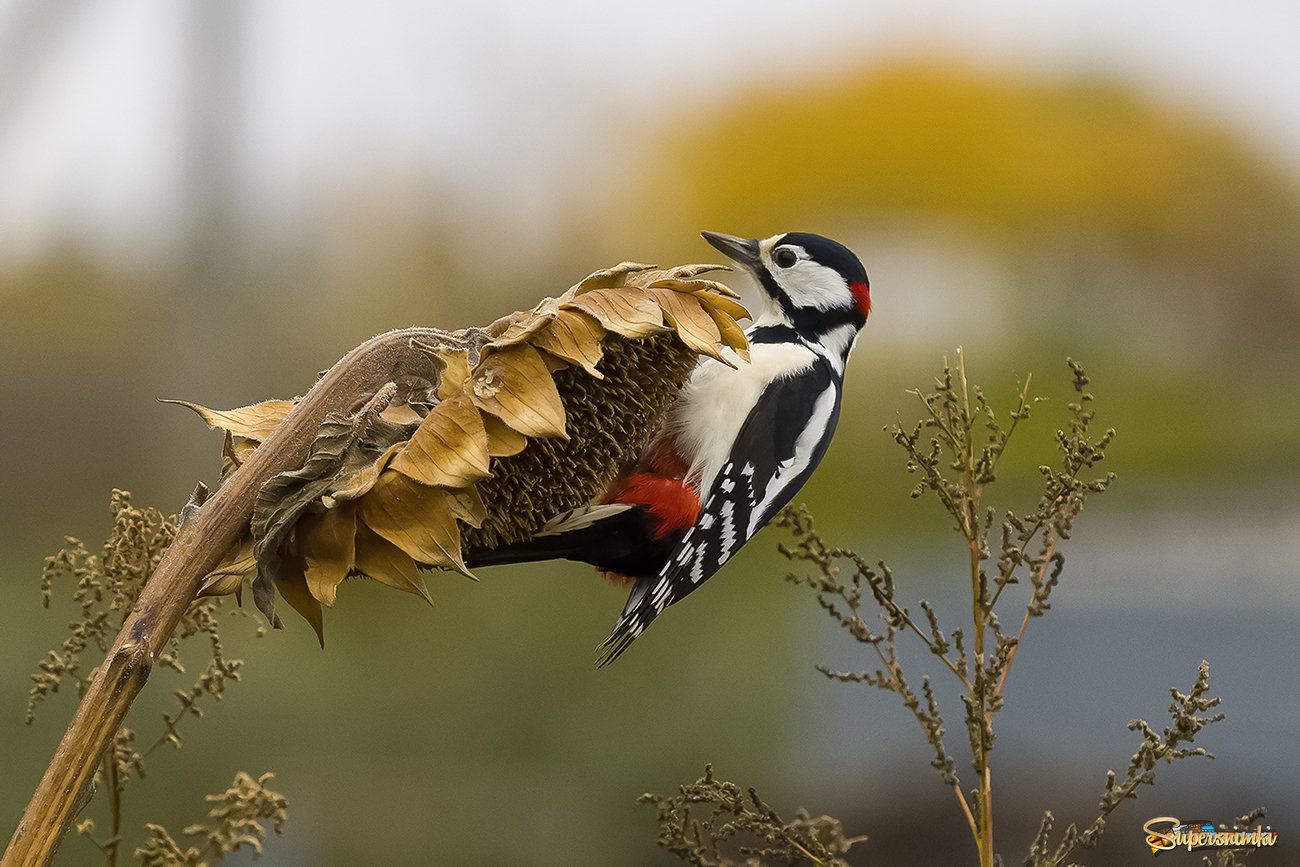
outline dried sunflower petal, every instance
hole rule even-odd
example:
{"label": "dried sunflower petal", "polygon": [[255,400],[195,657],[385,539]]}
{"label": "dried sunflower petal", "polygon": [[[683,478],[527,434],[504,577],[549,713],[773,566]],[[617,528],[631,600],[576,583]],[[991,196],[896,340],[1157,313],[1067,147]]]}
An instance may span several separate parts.
{"label": "dried sunflower petal", "polygon": [[522,433],[511,427],[504,421],[494,415],[486,414],[483,419],[488,439],[488,451],[491,458],[507,457],[515,455],[522,451],[529,444],[529,439]]}
{"label": "dried sunflower petal", "polygon": [[301,520],[296,531],[296,547],[305,564],[304,577],[308,588],[314,598],[327,605],[333,605],[338,586],[355,567],[356,508],[354,503],[346,503],[337,507]]}
{"label": "dried sunflower petal", "polygon": [[396,589],[419,596],[432,606],[433,601],[413,559],[394,544],[385,539],[364,524],[359,522],[355,542],[356,562],[355,569],[366,576]]}
{"label": "dried sunflower petal", "polygon": [[607,330],[628,338],[637,338],[665,331],[662,313],[658,305],[644,292],[625,289],[594,289],[564,302],[564,308],[581,310],[591,315]]}
{"label": "dried sunflower petal", "polygon": [[668,321],[684,344],[695,352],[712,357],[733,366],[720,352],[721,334],[713,319],[700,303],[691,294],[668,288],[651,288],[646,290],[660,307]]}
{"label": "dried sunflower petal", "polygon": [[706,285],[724,294],[736,297],[734,292],[724,284],[717,283],[713,281],[698,280],[698,275],[714,271],[729,271],[733,270],[732,266],[725,264],[698,263],[676,266],[661,272],[668,279],[676,279],[690,282],[696,285]]}
{"label": "dried sunflower petal", "polygon": [[502,347],[526,341],[546,325],[554,313],[539,315],[538,310],[514,313],[492,324],[487,330],[493,336],[492,345]]}
{"label": "dried sunflower petal", "polygon": [[317,635],[320,645],[324,648],[323,627],[323,615],[320,603],[310,592],[301,569],[287,566],[276,579],[275,586],[284,600],[308,621]]}
{"label": "dried sunflower petal", "polygon": [[446,505],[451,514],[458,520],[470,527],[479,528],[487,517],[487,509],[476,484],[466,488],[446,491]]}
{"label": "dried sunflower petal", "polygon": [[415,561],[458,571],[469,575],[461,556],[461,538],[455,516],[448,502],[450,496],[447,491],[418,483],[396,472],[383,473],[371,493],[360,501],[360,518],[376,533],[399,548]]}
{"label": "dried sunflower petal", "polygon": [[531,341],[534,346],[556,357],[580,366],[589,374],[597,378],[604,377],[596,367],[603,354],[601,344],[605,330],[593,316],[574,309],[562,309],[546,328],[536,333]]}
{"label": "dried sunflower petal", "polygon": [[390,465],[395,470],[424,484],[460,488],[490,475],[488,439],[481,413],[463,393],[437,405],[422,421],[412,437],[395,455]]}
{"label": "dried sunflower petal", "polygon": [[204,576],[198,593],[198,597],[230,595],[234,594],[242,601],[242,587],[244,579],[256,569],[256,561],[253,551],[253,539],[247,535],[232,547],[213,570]]}
{"label": "dried sunflower petal", "polygon": [[184,406],[196,412],[210,427],[223,429],[234,435],[257,441],[264,440],[269,434],[284,418],[294,406],[293,401],[283,400],[271,400],[227,411],[214,410],[189,401],[164,399],[162,402]]}
{"label": "dried sunflower petal", "polygon": [[749,311],[742,305],[730,298],[706,291],[699,291],[694,293],[701,302],[705,304],[714,312],[734,320],[750,318]]}
{"label": "dried sunflower petal", "polygon": [[744,330],[734,319],[706,304],[705,308],[718,328],[722,344],[731,349],[744,361],[750,361],[750,356],[747,339]]}
{"label": "dried sunflower petal", "polygon": [[570,292],[578,295],[600,288],[613,288],[626,285],[629,277],[640,272],[645,272],[654,270],[657,266],[625,261],[611,268],[598,270],[587,277],[571,288]]}
{"label": "dried sunflower petal", "polygon": [[359,498],[373,487],[380,473],[388,467],[394,457],[403,447],[405,443],[397,443],[390,447],[377,459],[363,465],[353,473],[344,467],[337,469],[326,493],[321,496],[322,504],[327,508],[334,508],[335,504]]}
{"label": "dried sunflower petal", "polygon": [[516,344],[485,354],[471,376],[468,391],[469,399],[479,408],[494,415],[522,434],[535,438],[565,435],[564,409],[550,371],[539,352],[528,344]]}

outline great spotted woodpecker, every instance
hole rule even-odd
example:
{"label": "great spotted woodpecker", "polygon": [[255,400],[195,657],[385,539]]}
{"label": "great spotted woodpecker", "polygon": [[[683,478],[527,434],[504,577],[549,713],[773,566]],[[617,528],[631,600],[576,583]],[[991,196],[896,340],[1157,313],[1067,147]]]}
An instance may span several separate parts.
{"label": "great spotted woodpecker", "polygon": [[705,231],[702,237],[730,258],[754,272],[763,291],[761,310],[746,331],[750,346],[750,363],[732,357],[735,367],[705,358],[692,374],[665,421],[631,471],[613,484],[598,503],[556,517],[534,539],[477,554],[469,566],[561,558],[586,562],[607,573],[632,579],[632,590],[612,634],[602,646],[601,666],[618,657],[658,614],[707,580],[791,498],[811,475],[827,450],[839,415],[845,364],[871,309],[868,277],[858,258],[844,245],[816,234],[788,233],[758,241]]}

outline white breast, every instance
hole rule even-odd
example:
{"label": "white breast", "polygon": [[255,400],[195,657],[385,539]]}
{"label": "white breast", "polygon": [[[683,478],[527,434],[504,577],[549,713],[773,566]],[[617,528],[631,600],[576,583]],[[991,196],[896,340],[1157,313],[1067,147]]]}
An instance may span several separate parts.
{"label": "white breast", "polygon": [[779,375],[805,369],[813,364],[815,357],[811,350],[798,344],[760,344],[751,345],[751,363],[740,361],[735,369],[712,359],[705,359],[693,373],[672,411],[665,430],[675,438],[683,454],[691,457],[690,481],[705,495],[711,488],[714,477],[727,459],[738,432],[767,385]]}

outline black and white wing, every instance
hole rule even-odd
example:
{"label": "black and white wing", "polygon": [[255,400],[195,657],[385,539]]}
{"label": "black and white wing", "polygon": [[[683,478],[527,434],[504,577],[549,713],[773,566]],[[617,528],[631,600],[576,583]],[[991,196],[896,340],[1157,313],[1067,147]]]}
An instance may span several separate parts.
{"label": "black and white wing", "polygon": [[713,481],[694,525],[688,529],[659,574],[638,579],[612,634],[602,646],[601,666],[616,659],[659,613],[694,590],[731,558],[778,510],[785,506],[813,472],[827,449],[839,415],[841,380],[826,359],[818,355],[812,365],[793,376],[779,378],[770,383],[740,428],[726,460]]}

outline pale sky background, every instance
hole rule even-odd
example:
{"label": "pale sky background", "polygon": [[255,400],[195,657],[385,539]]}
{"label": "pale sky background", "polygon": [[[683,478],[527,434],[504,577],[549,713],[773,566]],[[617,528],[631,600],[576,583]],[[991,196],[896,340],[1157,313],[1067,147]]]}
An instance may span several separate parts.
{"label": "pale sky background", "polygon": [[[984,63],[1067,73],[1095,71],[1127,78],[1166,100],[1227,119],[1256,138],[1261,149],[1300,170],[1300,5],[1290,0],[1245,0],[1235,3],[1188,0],[1009,0],[995,4],[930,0],[806,0],[797,4],[756,0],[663,0],[633,4],[588,0],[477,0],[466,2],[269,0],[243,3],[246,38],[238,167],[240,196],[250,218],[280,220],[308,212],[321,188],[347,189],[423,172],[471,196],[483,193],[498,211],[483,215],[516,226],[546,218],[551,209],[574,200],[581,173],[602,168],[588,145],[635,129],[637,119],[724,95],[740,87],[917,51],[946,51]],[[175,0],[0,0],[0,105],[17,95],[13,110],[0,115],[0,255],[28,253],[69,234],[118,254],[148,252],[166,244],[177,221],[181,107],[185,77],[185,17],[194,4]],[[59,7],[57,34],[40,63],[24,65],[15,22],[36,2]]]}

